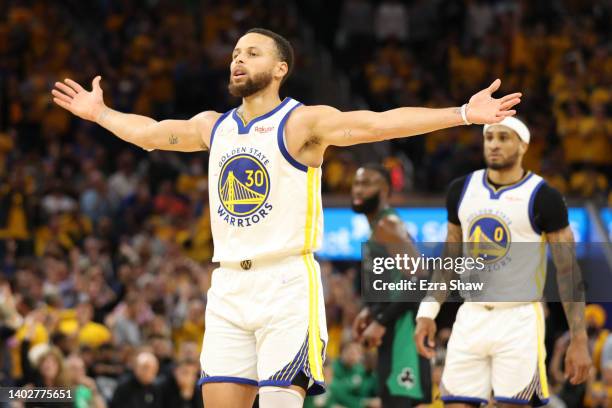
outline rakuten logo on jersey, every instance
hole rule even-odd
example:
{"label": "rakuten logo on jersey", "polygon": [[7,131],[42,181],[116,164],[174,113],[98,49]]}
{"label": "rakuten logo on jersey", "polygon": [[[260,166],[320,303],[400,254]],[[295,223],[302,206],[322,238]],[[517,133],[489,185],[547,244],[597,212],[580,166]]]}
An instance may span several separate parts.
{"label": "rakuten logo on jersey", "polygon": [[266,133],[270,132],[274,130],[274,126],[270,126],[266,127],[262,126],[255,126],[254,129],[256,132],[261,133]]}

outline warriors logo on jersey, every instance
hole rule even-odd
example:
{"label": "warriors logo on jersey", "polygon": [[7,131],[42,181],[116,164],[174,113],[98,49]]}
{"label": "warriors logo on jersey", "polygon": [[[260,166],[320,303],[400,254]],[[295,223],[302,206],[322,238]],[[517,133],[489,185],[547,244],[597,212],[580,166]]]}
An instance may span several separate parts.
{"label": "warriors logo on jersey", "polygon": [[246,148],[242,149],[235,149],[241,152],[227,158],[221,169],[218,181],[218,192],[221,205],[217,212],[227,223],[240,227],[247,227],[257,223],[268,215],[272,208],[272,204],[266,203],[270,189],[270,180],[267,169],[261,161],[252,155],[245,152],[254,150]]}
{"label": "warriors logo on jersey", "polygon": [[505,221],[500,217],[490,214],[479,216],[472,220],[469,226],[468,240],[470,244],[470,252],[474,258],[483,257],[485,264],[489,264],[497,262],[503,259],[509,251],[511,239],[510,235],[510,231]]}

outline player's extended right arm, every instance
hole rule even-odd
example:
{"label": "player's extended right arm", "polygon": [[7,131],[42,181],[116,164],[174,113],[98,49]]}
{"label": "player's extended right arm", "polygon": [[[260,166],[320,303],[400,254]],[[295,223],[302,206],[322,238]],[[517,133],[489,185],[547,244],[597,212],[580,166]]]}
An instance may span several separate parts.
{"label": "player's extended right arm", "polygon": [[214,112],[203,112],[188,120],[169,120],[157,121],[151,118],[139,115],[122,113],[109,108],[104,104],[102,90],[100,86],[101,77],[97,76],[92,82],[92,91],[87,91],[75,81],[66,78],[64,82],[56,82],[52,92],[54,102],[63,108],[84,119],[96,122],[120,138],[147,150],[152,150],[156,149],[188,152],[206,150],[210,139],[211,130],[218,114]]}

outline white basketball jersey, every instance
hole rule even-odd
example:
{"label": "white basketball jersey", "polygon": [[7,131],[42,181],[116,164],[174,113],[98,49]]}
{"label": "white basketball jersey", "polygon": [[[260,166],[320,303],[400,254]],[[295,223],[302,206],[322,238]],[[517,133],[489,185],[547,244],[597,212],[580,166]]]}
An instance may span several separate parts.
{"label": "white basketball jersey", "polygon": [[458,213],[467,254],[474,257],[479,256],[485,260],[485,267],[483,271],[462,276],[463,280],[472,280],[485,282],[484,291],[472,293],[471,300],[486,298],[486,301],[537,301],[541,298],[546,276],[546,254],[544,237],[535,224],[533,207],[536,194],[545,181],[539,176],[530,172],[517,183],[496,189],[488,182],[486,169],[481,169],[470,174],[465,181],[458,208]]}
{"label": "white basketball jersey", "polygon": [[285,142],[284,127],[291,111],[302,104],[290,98],[285,98],[282,103],[273,110],[244,124],[234,109],[221,116],[213,128],[210,143],[209,176],[209,198],[214,249],[213,262],[231,262],[314,252],[320,245],[323,228],[320,188],[321,169],[308,167],[298,162],[288,153]]}

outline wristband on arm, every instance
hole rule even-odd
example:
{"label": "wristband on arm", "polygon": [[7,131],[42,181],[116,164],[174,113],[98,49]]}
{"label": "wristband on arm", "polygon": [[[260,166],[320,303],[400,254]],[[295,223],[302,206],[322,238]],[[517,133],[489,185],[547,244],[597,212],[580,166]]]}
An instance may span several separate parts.
{"label": "wristband on arm", "polygon": [[417,319],[422,317],[425,318],[435,319],[439,313],[441,305],[432,297],[425,297],[421,303],[420,303],[416,318]]}

